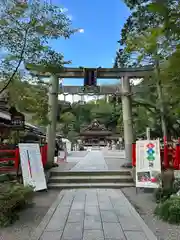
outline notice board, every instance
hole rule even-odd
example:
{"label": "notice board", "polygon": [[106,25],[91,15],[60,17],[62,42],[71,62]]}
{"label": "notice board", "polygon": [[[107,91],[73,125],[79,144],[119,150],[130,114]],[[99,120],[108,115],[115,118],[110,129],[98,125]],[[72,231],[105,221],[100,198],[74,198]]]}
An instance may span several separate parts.
{"label": "notice board", "polygon": [[159,177],[161,173],[161,169],[160,150],[160,145],[159,140],[139,140],[141,141],[136,141],[136,187],[145,188],[158,188],[159,186]]}
{"label": "notice board", "polygon": [[23,180],[24,185],[30,185],[34,187],[34,191],[37,191],[47,189],[47,184],[46,182],[44,170],[41,158],[41,156],[39,144],[27,143],[20,143],[19,146],[20,156],[20,160],[22,172]]}

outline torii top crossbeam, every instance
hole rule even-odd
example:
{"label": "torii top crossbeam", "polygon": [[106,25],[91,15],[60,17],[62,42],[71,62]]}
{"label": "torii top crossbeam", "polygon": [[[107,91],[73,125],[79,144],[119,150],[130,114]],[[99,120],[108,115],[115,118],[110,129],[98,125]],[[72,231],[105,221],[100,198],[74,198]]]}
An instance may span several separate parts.
{"label": "torii top crossbeam", "polygon": [[[97,78],[106,79],[117,79],[125,76],[131,78],[142,78],[147,75],[153,72],[153,65],[149,65],[151,66],[146,66],[135,68],[97,68]],[[41,65],[30,64],[26,64],[26,69],[30,71],[34,76],[45,77],[49,77],[52,75],[50,74],[55,74],[60,78],[84,78],[84,69],[82,68],[52,68],[50,73],[50,71],[46,68]]]}

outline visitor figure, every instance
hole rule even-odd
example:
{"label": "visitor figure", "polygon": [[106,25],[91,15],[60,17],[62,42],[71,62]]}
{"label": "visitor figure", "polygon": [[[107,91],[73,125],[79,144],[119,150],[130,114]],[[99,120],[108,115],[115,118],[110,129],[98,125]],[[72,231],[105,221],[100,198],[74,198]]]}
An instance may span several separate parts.
{"label": "visitor figure", "polygon": [[120,141],[117,141],[116,145],[116,149],[119,150],[120,150],[121,146],[120,148]]}

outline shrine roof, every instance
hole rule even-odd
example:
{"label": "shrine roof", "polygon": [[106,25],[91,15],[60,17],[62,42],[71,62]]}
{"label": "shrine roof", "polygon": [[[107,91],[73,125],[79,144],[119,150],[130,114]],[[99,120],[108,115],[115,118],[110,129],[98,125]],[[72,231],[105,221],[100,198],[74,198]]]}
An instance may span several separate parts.
{"label": "shrine roof", "polygon": [[90,125],[82,129],[80,133],[81,136],[90,135],[103,135],[103,136],[107,135],[111,135],[113,133],[107,129],[104,125],[105,124],[100,124],[96,119],[92,121]]}

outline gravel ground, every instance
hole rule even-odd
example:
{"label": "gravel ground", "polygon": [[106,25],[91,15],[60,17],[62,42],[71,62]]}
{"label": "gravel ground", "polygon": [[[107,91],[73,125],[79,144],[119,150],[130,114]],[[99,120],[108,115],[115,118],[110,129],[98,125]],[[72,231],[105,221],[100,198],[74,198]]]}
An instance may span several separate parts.
{"label": "gravel ground", "polygon": [[42,219],[45,215],[52,204],[56,199],[56,198],[60,191],[58,190],[52,189],[54,190],[51,190],[40,192],[35,193],[34,201],[33,199],[34,204],[33,206],[24,210],[20,213],[20,219],[11,226],[10,226],[6,228],[0,229],[0,240],[22,240],[27,239],[27,237],[31,235],[29,234],[34,231],[37,226],[38,226]]}
{"label": "gravel ground", "polygon": [[174,225],[169,224],[160,220],[155,217],[153,213],[156,206],[156,204],[153,199],[152,193],[145,193],[141,190],[140,189],[136,195],[136,191],[135,188],[123,188],[122,190],[126,196],[139,213],[147,225],[154,233],[157,237],[158,240],[180,240],[180,226]]}

